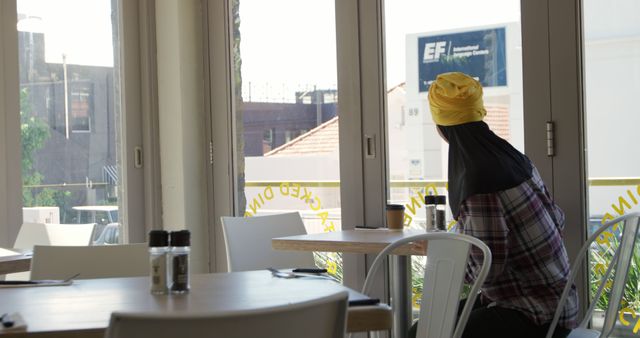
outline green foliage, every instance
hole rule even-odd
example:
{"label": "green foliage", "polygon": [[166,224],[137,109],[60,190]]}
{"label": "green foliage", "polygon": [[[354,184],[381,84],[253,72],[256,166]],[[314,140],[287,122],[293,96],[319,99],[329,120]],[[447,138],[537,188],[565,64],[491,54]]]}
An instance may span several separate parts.
{"label": "green foliage", "polygon": [[37,186],[42,184],[44,179],[43,175],[34,169],[34,160],[36,152],[42,148],[47,140],[50,136],[49,127],[46,123],[32,115],[32,108],[29,99],[29,94],[27,88],[23,88],[20,93],[21,142],[21,149],[22,153],[21,166],[23,192],[23,204],[25,207],[42,206],[56,206],[61,207],[65,205],[71,193],[68,191],[59,191],[48,188],[38,188]]}
{"label": "green foliage", "polygon": [[342,257],[341,253],[327,252],[314,252],[314,257],[316,266],[328,269],[328,274],[336,278],[339,282],[343,282],[343,264]]}
{"label": "green foliage", "polygon": [[[589,276],[590,293],[593,297],[602,281],[603,276],[607,269],[619,244],[619,238],[615,236],[610,238],[609,245],[599,243],[595,246],[591,248],[590,253],[589,267],[591,272]],[[627,307],[636,311],[640,311],[640,250],[637,246],[632,257],[623,297],[621,303],[621,307]],[[605,283],[606,286],[601,297],[596,300],[596,309],[604,310],[608,307],[609,293],[610,295],[613,278],[609,278]],[[614,269],[612,276],[616,273]]]}

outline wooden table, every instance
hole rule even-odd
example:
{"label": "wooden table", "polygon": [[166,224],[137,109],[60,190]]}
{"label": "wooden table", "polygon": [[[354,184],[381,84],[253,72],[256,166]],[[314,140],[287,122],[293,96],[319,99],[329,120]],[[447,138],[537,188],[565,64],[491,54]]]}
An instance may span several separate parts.
{"label": "wooden table", "polygon": [[0,275],[19,272],[29,271],[31,262],[31,255],[19,254],[7,256],[0,257]]}
{"label": "wooden table", "polygon": [[[0,337],[70,337],[103,337],[112,311],[140,312],[159,311],[168,313],[175,312],[211,312],[255,309],[301,302],[343,290],[349,291],[349,299],[362,299],[367,297],[328,279],[310,278],[283,279],[274,277],[267,271],[251,271],[245,272],[192,275],[192,291],[185,295],[162,295],[156,296],[149,294],[149,277],[143,277],[79,280],[68,286],[33,287],[19,288],[0,288],[0,313],[20,313],[28,327],[26,332],[0,333]],[[378,306],[350,307],[348,312],[347,327],[348,332],[372,330],[388,330],[391,325],[391,309],[385,305]]]}
{"label": "wooden table", "polygon": [[[378,229],[359,229],[293,236],[276,238],[272,239],[272,248],[279,250],[287,250],[333,252],[372,254],[376,254],[393,242],[413,235],[424,234],[425,230],[407,229],[400,231],[391,231],[384,228]],[[426,246],[421,248],[411,245],[405,245],[394,251],[391,257],[392,267],[390,274],[392,285],[393,330],[393,337],[406,337],[412,318],[411,264],[410,255],[426,255]]]}
{"label": "wooden table", "polygon": [[[384,228],[379,229],[364,229],[346,230],[313,234],[283,237],[272,239],[272,247],[277,250],[317,251],[324,252],[338,252],[353,253],[376,254],[393,242],[413,235],[424,234],[425,230],[409,229],[401,231],[391,231]],[[425,251],[413,246],[408,245],[399,248],[392,253],[397,255],[424,255]]]}

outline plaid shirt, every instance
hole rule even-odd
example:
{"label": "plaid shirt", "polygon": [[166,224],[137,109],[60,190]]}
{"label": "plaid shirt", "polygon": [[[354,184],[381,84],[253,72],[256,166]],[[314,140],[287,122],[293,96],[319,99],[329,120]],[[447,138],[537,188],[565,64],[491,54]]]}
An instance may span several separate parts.
{"label": "plaid shirt", "polygon": [[[570,268],[566,251],[560,235],[564,227],[564,213],[551,199],[536,169],[533,168],[532,178],[513,188],[495,193],[473,195],[467,198],[461,205],[458,223],[465,234],[473,236],[483,241],[492,251],[492,265],[488,276],[482,288],[483,297],[501,307],[514,309],[520,311],[538,325],[548,324],[553,318],[563,289],[566,284]],[[575,287],[570,293],[558,325],[567,328],[575,328],[578,303]],[[472,281],[477,274],[482,261],[482,252],[478,249],[473,247],[467,270],[466,281]]]}

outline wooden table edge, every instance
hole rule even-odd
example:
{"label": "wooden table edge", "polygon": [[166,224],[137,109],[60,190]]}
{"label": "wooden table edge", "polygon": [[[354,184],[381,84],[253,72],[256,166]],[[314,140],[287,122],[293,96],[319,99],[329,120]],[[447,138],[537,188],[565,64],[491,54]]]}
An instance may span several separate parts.
{"label": "wooden table edge", "polygon": [[347,332],[356,332],[371,331],[390,330],[392,327],[393,319],[391,306],[385,304],[379,304],[377,305],[367,306],[349,307],[347,313],[348,317],[347,322]]}
{"label": "wooden table edge", "polygon": [[[347,308],[347,314],[346,331],[350,333],[353,332],[359,332],[385,330],[391,329],[392,325],[392,309],[386,304],[377,304],[379,305],[350,307]],[[48,331],[44,332],[24,331],[0,332],[0,337],[7,338],[22,338],[26,337],[33,338],[103,338],[107,328],[97,328],[95,329],[84,329],[61,331]]]}
{"label": "wooden table edge", "polygon": [[32,257],[25,255],[14,255],[8,256],[0,257],[0,275],[28,271],[30,270],[31,262]]}
{"label": "wooden table edge", "polygon": [[[308,251],[327,252],[357,253],[366,254],[377,254],[383,250],[388,244],[374,243],[366,243],[351,241],[342,241],[337,244],[333,241],[311,240],[290,239],[278,238],[272,239],[272,248],[276,250]],[[391,253],[397,255],[425,255],[425,251],[416,248],[409,244],[398,248]]]}

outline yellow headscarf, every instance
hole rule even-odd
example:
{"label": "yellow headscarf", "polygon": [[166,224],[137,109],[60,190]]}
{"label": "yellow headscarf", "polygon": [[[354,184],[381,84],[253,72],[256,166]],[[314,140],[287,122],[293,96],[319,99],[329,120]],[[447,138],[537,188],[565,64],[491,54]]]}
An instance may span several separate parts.
{"label": "yellow headscarf", "polygon": [[481,84],[471,77],[463,73],[457,72],[451,72],[438,75],[435,81],[431,84],[428,95],[430,108],[433,120],[437,125],[450,126],[473,122],[481,121],[486,114],[482,99],[483,91]]}

